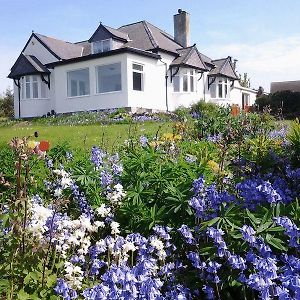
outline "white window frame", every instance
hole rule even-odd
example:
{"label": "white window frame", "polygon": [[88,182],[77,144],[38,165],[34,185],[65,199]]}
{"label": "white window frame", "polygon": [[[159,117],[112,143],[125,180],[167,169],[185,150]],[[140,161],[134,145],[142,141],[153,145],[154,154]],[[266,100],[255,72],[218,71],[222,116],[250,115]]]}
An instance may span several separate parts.
{"label": "white window frame", "polygon": [[[141,63],[137,62],[132,62],[132,90],[137,92],[141,92],[145,90],[145,71],[144,69],[145,65]],[[138,73],[141,74],[141,90],[134,89],[134,85],[133,76],[134,73]],[[136,65],[142,67],[142,70],[134,69],[134,65]]]}
{"label": "white window frame", "polygon": [[[180,70],[179,71],[173,78],[173,92],[176,93],[196,93],[197,91],[196,72],[196,70],[189,68],[185,68]],[[174,80],[175,76],[179,81],[179,90],[177,91],[175,91]],[[187,89],[186,92],[183,88],[184,82],[184,78],[186,78],[187,82]],[[191,79],[193,82],[193,92],[191,89]]]}
{"label": "white window frame", "polygon": [[[20,78],[20,86],[21,90],[20,92],[21,100],[42,100],[49,99],[50,95],[50,91],[48,86],[47,83],[45,87],[46,89],[46,97],[42,97],[42,84],[45,84],[45,82],[43,82],[40,75],[39,74],[36,74],[32,75],[26,75]],[[37,84],[38,88],[38,97],[33,97],[33,88],[34,84]],[[29,85],[29,97],[27,97],[27,88]],[[34,76],[38,77],[36,81],[32,80]],[[30,81],[26,81],[26,76],[29,80]]]}
{"label": "white window frame", "polygon": [[[92,42],[92,53],[95,54],[100,53],[107,52],[111,50],[112,50],[112,39],[110,38],[108,39],[107,39],[99,41]],[[104,51],[103,48],[104,41],[105,42],[106,42],[109,41],[109,50]],[[99,52],[95,52],[94,44],[96,43],[100,45],[100,48],[99,46],[100,50]]]}
{"label": "white window frame", "polygon": [[[98,95],[114,93],[118,93],[122,92],[123,87],[122,80],[122,62],[120,61],[116,61],[118,62],[114,62],[107,64],[99,65],[95,66],[96,85],[96,89],[95,93]],[[105,92],[100,92],[99,89],[99,85],[98,87],[99,81],[98,76],[98,67],[109,66],[114,64],[120,64],[121,82],[121,88],[120,90]]]}
{"label": "white window frame", "polygon": [[[84,68],[74,69],[66,71],[66,83],[67,91],[67,98],[71,98],[70,99],[74,98],[89,97],[91,94],[91,89],[90,72],[90,68],[88,67]],[[89,81],[89,92],[88,94],[73,96],[69,96],[68,92],[69,90],[69,83],[68,74],[72,72],[79,71],[81,70],[88,70],[89,78],[88,83]],[[77,92],[79,92],[80,88],[78,83],[77,88]]]}
{"label": "white window frame", "polygon": [[[224,77],[217,77],[214,82],[215,83],[212,83],[211,87],[215,88],[215,97],[213,97],[211,96],[212,99],[225,99],[223,100],[230,98],[230,81],[228,78]],[[221,91],[221,97],[219,96],[220,94]]]}

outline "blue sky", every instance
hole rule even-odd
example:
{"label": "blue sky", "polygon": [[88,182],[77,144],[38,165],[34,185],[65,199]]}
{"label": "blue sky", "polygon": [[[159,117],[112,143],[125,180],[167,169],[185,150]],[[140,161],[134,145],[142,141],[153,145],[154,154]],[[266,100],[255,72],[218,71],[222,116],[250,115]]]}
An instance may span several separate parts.
{"label": "blue sky", "polygon": [[10,69],[29,37],[32,30],[42,34],[73,42],[88,39],[96,28],[100,21],[105,24],[116,28],[122,25],[142,20],[146,20],[173,35],[173,16],[180,7],[191,14],[191,43],[196,43],[199,50],[213,59],[229,56],[238,59],[238,69],[239,73],[247,72],[251,79],[252,87],[256,88],[261,84],[267,91],[271,81],[290,80],[300,80],[300,0],[218,0],[212,1],[188,0],[184,1],[174,0],[117,0],[104,1],[100,0],[52,0],[48,1],[36,0],[0,0],[1,13],[0,24],[0,94],[11,84],[11,80],[6,79]]}

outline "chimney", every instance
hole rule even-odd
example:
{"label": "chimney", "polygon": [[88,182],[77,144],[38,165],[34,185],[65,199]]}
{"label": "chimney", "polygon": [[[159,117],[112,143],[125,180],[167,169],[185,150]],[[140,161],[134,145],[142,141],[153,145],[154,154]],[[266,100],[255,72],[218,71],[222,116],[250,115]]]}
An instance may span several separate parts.
{"label": "chimney", "polygon": [[238,60],[236,59],[234,59],[233,63],[233,67],[236,72],[236,67]]}
{"label": "chimney", "polygon": [[180,9],[178,9],[178,14],[174,15],[174,38],[176,42],[180,44],[184,47],[188,47],[190,44],[190,16],[187,12]]}

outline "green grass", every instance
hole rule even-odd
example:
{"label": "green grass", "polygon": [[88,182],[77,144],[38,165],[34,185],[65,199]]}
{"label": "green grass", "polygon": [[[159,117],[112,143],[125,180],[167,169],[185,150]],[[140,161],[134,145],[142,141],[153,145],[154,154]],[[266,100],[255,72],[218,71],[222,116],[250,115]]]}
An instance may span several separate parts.
{"label": "green grass", "polygon": [[159,134],[166,132],[170,132],[172,129],[172,122],[166,122],[162,123],[150,122],[130,124],[95,125],[60,126],[38,125],[32,125],[25,123],[18,123],[11,126],[0,127],[0,146],[6,144],[14,137],[32,136],[36,130],[39,134],[38,140],[48,140],[52,146],[54,146],[63,142],[68,142],[72,148],[84,148],[88,149],[94,145],[98,145],[107,150],[110,151],[115,147],[123,143],[127,139],[134,136],[138,138],[142,135],[150,136],[154,136],[159,129]]}

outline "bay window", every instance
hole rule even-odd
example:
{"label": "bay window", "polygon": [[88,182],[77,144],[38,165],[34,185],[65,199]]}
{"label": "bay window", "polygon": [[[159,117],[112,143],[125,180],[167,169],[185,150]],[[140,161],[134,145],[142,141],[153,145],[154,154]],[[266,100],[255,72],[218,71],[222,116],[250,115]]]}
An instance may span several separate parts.
{"label": "bay window", "polygon": [[67,72],[67,93],[68,97],[72,97],[89,95],[90,93],[89,72],[89,68],[84,68],[86,69],[81,69]]}
{"label": "bay window", "polygon": [[196,74],[195,70],[191,69],[181,69],[173,78],[173,88],[174,92],[194,92],[196,91],[195,86],[196,88],[195,78],[196,80]]}
{"label": "bay window", "polygon": [[230,81],[226,78],[218,77],[220,78],[216,78],[216,80],[211,84],[210,89],[211,98],[214,98],[225,99],[229,98],[230,85]]}
{"label": "bay window", "polygon": [[139,91],[143,91],[144,89],[144,72],[143,65],[135,63],[133,63],[132,66],[133,74],[133,90]]}
{"label": "bay window", "polygon": [[20,79],[20,85],[21,89],[20,93],[21,97],[22,100],[29,99],[45,99],[49,98],[49,89],[47,83],[44,82],[39,75],[26,75]]}
{"label": "bay window", "polygon": [[96,67],[97,85],[97,93],[105,93],[110,92],[121,91],[122,90],[121,69],[121,64],[120,62],[118,63],[111,64],[107,65],[99,66]]}

